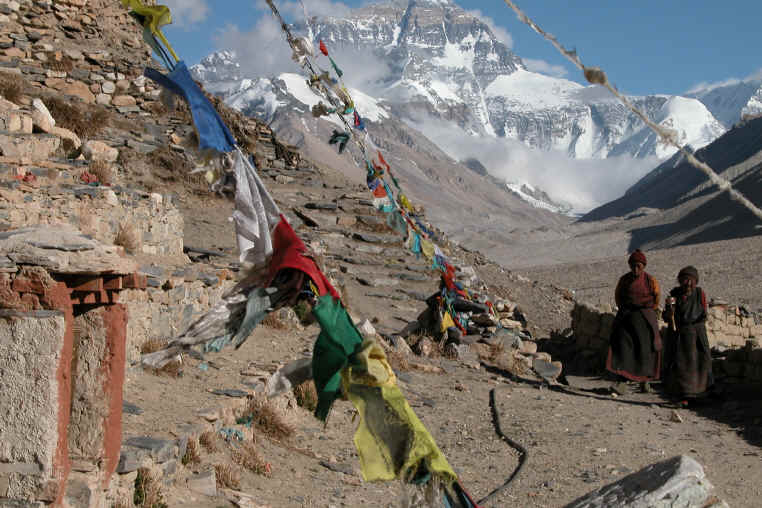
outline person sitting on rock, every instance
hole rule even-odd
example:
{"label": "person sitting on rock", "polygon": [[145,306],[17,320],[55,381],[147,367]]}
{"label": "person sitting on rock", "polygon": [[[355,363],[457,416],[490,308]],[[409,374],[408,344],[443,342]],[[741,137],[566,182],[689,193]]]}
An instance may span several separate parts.
{"label": "person sitting on rock", "polygon": [[666,303],[663,317],[669,326],[669,339],[666,350],[669,365],[665,371],[667,388],[675,395],[685,399],[694,399],[704,394],[713,383],[712,370],[712,361],[705,323],[707,318],[707,307],[706,296],[703,290],[697,286],[699,279],[698,270],[692,266],[686,266],[679,271],[677,279],[680,285],[672,289]]}
{"label": "person sitting on rock", "polygon": [[[660,292],[659,284],[654,277],[644,271],[647,263],[645,254],[638,249],[630,255],[628,262],[631,270],[620,278],[615,291],[615,299],[618,309],[610,338],[610,344],[606,365],[607,370],[627,380],[639,382],[644,393],[650,391],[649,382],[659,379],[661,364],[661,351],[662,347],[657,320],[656,310],[659,304]],[[626,381],[613,385],[612,390],[621,394],[626,393]]]}

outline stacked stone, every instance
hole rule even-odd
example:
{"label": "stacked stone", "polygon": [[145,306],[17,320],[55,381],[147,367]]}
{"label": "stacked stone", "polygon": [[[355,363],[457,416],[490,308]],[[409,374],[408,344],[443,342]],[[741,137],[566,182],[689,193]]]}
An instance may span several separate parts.
{"label": "stacked stone", "polygon": [[142,267],[141,273],[151,272],[148,278],[148,289],[144,291],[129,291],[122,295],[122,302],[126,305],[130,319],[127,325],[127,362],[136,365],[140,359],[140,347],[149,340],[164,341],[182,334],[194,322],[208,311],[234,283],[229,270],[209,267],[206,272],[187,276],[187,280],[182,275],[183,270],[174,271],[175,276],[157,276],[157,271],[165,271],[158,267]]}
{"label": "stacked stone", "polygon": [[748,338],[762,338],[762,324],[757,324],[754,316],[741,306],[732,306],[720,301],[714,301],[709,304],[709,314],[707,322],[707,333],[710,345],[723,345],[733,347],[744,346]]}
{"label": "stacked stone", "polygon": [[[146,79],[140,75],[141,63],[149,60],[150,54],[138,38],[133,22],[121,6],[100,0],[88,4],[87,0],[66,0],[53,3],[43,0],[14,2],[0,2],[0,24],[5,34],[0,37],[0,71],[23,75],[26,80],[41,88],[76,97],[89,104],[98,103],[112,106],[122,113],[139,113],[141,105],[152,102],[159,92],[146,84]],[[87,40],[87,51],[81,50],[83,40]],[[115,52],[120,46],[126,49],[117,56]]]}
{"label": "stacked stone", "polygon": [[[730,306],[723,302],[715,301],[710,303],[706,326],[710,346],[739,347],[745,345],[747,339],[757,337],[762,338],[762,325],[757,325],[753,315],[740,306]],[[615,315],[610,307],[596,307],[583,303],[577,302],[572,312],[572,324],[577,350],[592,350],[600,352],[606,352]],[[660,320],[660,326],[666,334],[667,324]]]}
{"label": "stacked stone", "polygon": [[[118,186],[110,187],[91,187],[78,182],[81,171],[54,170],[57,179],[51,181],[48,177],[50,168],[32,166],[23,172],[35,175],[35,184],[26,184],[10,178],[0,182],[0,226],[4,229],[19,228],[34,224],[49,225],[68,224],[104,243],[112,244],[121,228],[126,224],[131,224],[135,229],[138,243],[134,253],[179,257],[183,257],[183,222],[182,215],[172,202],[171,196],[139,191]],[[0,181],[6,176],[15,169],[0,167]]]}

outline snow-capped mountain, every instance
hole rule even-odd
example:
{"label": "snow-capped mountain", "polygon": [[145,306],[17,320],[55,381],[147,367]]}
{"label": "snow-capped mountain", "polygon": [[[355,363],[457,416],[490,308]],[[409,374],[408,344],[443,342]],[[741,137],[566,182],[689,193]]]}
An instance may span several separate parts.
{"label": "snow-capped mountain", "polygon": [[707,87],[686,94],[687,97],[692,97],[700,100],[717,120],[722,123],[725,128],[730,128],[745,116],[757,115],[762,113],[762,79],[748,79],[722,85]]}
{"label": "snow-capped mountain", "polygon": [[[604,89],[531,72],[486,23],[447,0],[396,0],[352,9],[338,17],[309,17],[309,24],[292,24],[294,33],[311,36],[315,46],[315,59],[322,68],[331,69],[331,63],[317,51],[317,40],[323,40],[349,83],[357,110],[370,124],[369,131],[379,146],[384,146],[383,131],[411,137],[405,143],[412,148],[423,134],[454,160],[479,156],[477,141],[488,139],[508,146],[503,152],[511,153],[509,142],[517,141],[538,153],[553,151],[558,157],[582,160],[630,157],[643,159],[641,166],[656,158],[667,159],[677,150],[660,143],[640,119]],[[269,122],[284,115],[293,115],[297,121],[280,123],[292,129],[306,129],[314,123],[309,110],[319,100],[306,83],[306,75],[284,55],[282,66],[271,75],[258,75],[246,64],[258,56],[240,45],[241,59],[231,50],[211,54],[191,69],[195,77],[204,83],[207,90],[223,97],[226,103],[239,110]],[[762,81],[703,90],[686,97],[664,95],[630,96],[629,100],[655,122],[675,131],[680,142],[698,150],[715,139],[743,115],[762,111]],[[546,184],[534,177],[538,172],[511,173],[511,167],[490,167],[494,160],[481,159],[488,172],[516,185],[509,191],[536,206],[559,211],[556,202],[571,202],[577,211],[584,209],[571,197],[554,190],[553,199],[544,200],[541,193]],[[342,126],[336,117],[322,117],[320,121]],[[435,137],[433,127],[447,130],[448,136]],[[403,123],[417,132],[401,134],[399,125]],[[382,125],[393,120],[395,127],[386,129]],[[462,140],[463,150],[453,138]]]}
{"label": "snow-capped mountain", "polygon": [[[297,24],[294,30],[303,33],[311,32],[315,40],[323,40],[340,62],[342,55],[372,55],[367,65],[385,65],[388,70],[373,83],[374,95],[386,102],[390,111],[401,118],[417,119],[430,117],[455,124],[468,135],[507,137],[539,150],[560,150],[575,158],[600,158],[627,153],[640,157],[669,157],[676,149],[656,144],[640,120],[604,90],[528,71],[521,59],[499,40],[487,24],[450,1],[410,0],[374,5],[353,9],[344,17],[311,18],[309,27]],[[228,102],[243,111],[270,117],[279,105],[262,79],[270,76],[245,76],[233,53],[226,51],[210,55],[192,70],[209,90],[225,95]],[[675,105],[666,94],[629,98],[656,122],[663,122],[678,131],[680,139],[697,149],[723,133],[734,109],[738,118],[745,104],[725,105],[720,123],[712,117],[711,111],[720,111],[707,105],[708,111],[699,111],[705,97],[685,98]]]}

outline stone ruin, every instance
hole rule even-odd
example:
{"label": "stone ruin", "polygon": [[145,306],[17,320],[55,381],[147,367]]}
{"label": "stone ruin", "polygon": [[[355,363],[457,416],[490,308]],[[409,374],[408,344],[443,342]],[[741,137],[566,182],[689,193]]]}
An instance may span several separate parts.
{"label": "stone ruin", "polygon": [[32,227],[0,233],[0,383],[4,388],[0,393],[0,406],[6,408],[0,418],[0,497],[59,503],[67,490],[82,490],[91,481],[106,486],[117,465],[121,444],[122,389],[125,371],[127,321],[126,306],[118,302],[120,293],[126,289],[143,290],[146,285],[146,277],[137,273],[135,263],[125,258],[119,247],[103,245],[74,231],[60,228]]}

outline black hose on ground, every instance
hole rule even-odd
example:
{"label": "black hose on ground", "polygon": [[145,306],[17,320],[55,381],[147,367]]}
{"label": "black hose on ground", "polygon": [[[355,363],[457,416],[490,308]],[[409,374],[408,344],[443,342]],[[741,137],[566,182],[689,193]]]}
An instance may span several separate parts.
{"label": "black hose on ground", "polygon": [[476,502],[481,505],[492,499],[508,487],[511,483],[520,473],[528,459],[528,451],[524,446],[505,435],[502,429],[498,410],[495,397],[496,388],[492,388],[490,392],[490,404],[494,426],[497,434],[503,440],[509,445],[520,453],[519,464],[513,472],[504,483],[495,489],[486,496]]}

